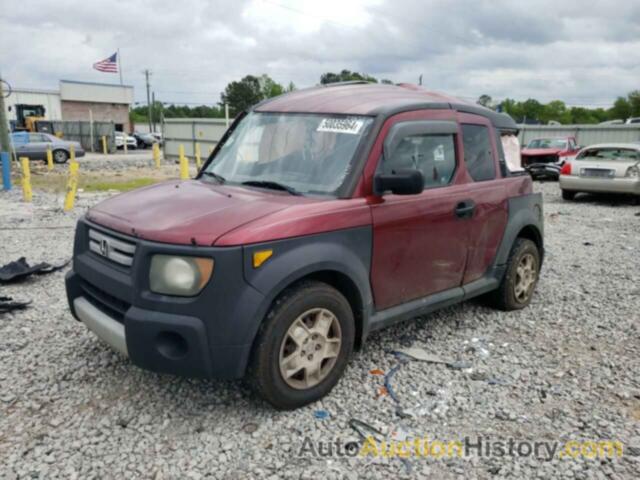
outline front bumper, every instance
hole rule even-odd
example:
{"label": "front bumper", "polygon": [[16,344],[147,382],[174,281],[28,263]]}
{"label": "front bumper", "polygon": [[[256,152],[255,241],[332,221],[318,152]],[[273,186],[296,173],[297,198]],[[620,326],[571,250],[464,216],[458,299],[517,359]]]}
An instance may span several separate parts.
{"label": "front bumper", "polygon": [[570,191],[592,193],[615,193],[640,195],[640,179],[636,178],[594,178],[582,177],[575,175],[562,175],[560,178],[560,188],[564,190]]}
{"label": "front bumper", "polygon": [[551,163],[535,163],[527,166],[526,169],[533,178],[538,179],[548,178],[551,179],[558,179],[560,175],[561,166]]}
{"label": "front bumper", "polygon": [[[129,357],[133,364],[148,370],[191,377],[238,379],[244,375],[255,334],[268,306],[263,295],[243,280],[242,247],[220,248],[167,245],[126,237],[80,219],[76,234],[73,269],[66,275],[66,287],[69,305],[74,316],[115,350]],[[213,256],[216,263],[212,279],[198,296],[190,298],[160,295],[149,291],[148,279],[149,265],[152,254],[164,254]],[[89,227],[123,241],[135,242],[136,249],[131,267],[120,266],[88,249],[88,231]]]}

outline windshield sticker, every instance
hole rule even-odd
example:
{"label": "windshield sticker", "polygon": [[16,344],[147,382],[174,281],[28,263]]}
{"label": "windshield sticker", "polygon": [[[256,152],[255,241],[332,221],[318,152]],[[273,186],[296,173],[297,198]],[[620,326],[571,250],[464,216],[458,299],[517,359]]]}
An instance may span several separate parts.
{"label": "windshield sticker", "polygon": [[440,145],[433,151],[434,155],[434,161],[438,162],[442,162],[445,161],[444,145]]}
{"label": "windshield sticker", "polygon": [[320,123],[317,129],[318,132],[322,132],[343,133],[357,135],[362,128],[364,121],[360,119],[348,118],[324,118]]}

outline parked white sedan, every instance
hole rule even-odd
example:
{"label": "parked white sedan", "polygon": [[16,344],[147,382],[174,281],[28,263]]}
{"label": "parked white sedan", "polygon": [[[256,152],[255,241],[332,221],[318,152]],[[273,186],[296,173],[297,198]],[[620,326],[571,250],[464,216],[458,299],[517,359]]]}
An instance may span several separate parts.
{"label": "parked white sedan", "polygon": [[579,152],[574,160],[566,163],[561,169],[559,181],[563,199],[572,200],[578,192],[584,192],[623,193],[640,195],[640,143],[613,143],[593,145],[583,149]]}

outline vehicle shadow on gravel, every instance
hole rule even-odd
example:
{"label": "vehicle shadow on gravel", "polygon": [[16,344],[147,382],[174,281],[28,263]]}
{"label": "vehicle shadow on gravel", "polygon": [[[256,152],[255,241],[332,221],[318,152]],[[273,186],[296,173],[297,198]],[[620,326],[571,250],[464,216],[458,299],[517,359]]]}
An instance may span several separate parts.
{"label": "vehicle shadow on gravel", "polygon": [[640,197],[631,195],[617,194],[608,194],[578,193],[572,202],[574,203],[578,203],[612,207],[625,206],[636,206],[640,205]]}

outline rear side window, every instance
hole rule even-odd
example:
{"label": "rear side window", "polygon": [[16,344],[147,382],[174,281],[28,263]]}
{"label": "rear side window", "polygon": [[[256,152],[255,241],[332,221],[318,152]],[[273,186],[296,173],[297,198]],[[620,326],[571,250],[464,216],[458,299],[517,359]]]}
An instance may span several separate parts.
{"label": "rear side window", "polygon": [[456,166],[456,158],[454,136],[447,134],[441,135],[415,135],[404,137],[395,151],[391,159],[383,158],[382,169],[383,173],[393,173],[400,170],[412,169],[422,171],[425,189],[447,185],[451,182]]}
{"label": "rear side window", "polygon": [[492,150],[489,130],[486,126],[469,124],[462,124],[463,138],[464,155],[466,167],[474,181],[485,181],[495,179],[496,175],[495,165]]}

